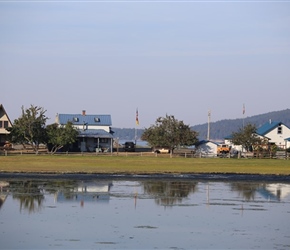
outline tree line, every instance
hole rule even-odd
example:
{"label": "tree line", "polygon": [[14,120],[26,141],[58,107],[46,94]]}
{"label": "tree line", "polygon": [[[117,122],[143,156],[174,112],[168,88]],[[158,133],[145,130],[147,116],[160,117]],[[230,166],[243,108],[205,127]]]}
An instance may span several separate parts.
{"label": "tree line", "polygon": [[[31,105],[30,108],[26,109],[22,106],[22,113],[20,117],[14,120],[12,127],[7,128],[11,142],[26,145],[24,144],[29,144],[37,154],[40,144],[46,144],[52,154],[64,147],[72,144],[77,141],[79,131],[74,127],[72,122],[68,122],[64,125],[55,124],[46,125],[47,118],[45,114],[46,110],[41,107]],[[189,125],[184,124],[184,122],[177,119],[172,115],[167,115],[164,117],[158,117],[155,122],[155,124],[145,129],[141,135],[141,139],[148,142],[151,147],[164,147],[169,149],[172,154],[174,150],[179,147],[186,147],[196,145],[199,143],[198,132],[193,130]],[[232,133],[232,143],[236,145],[242,145],[245,150],[249,151],[254,147],[252,146],[264,145],[265,141],[255,134],[256,130],[256,126],[252,124],[248,124],[245,126]]]}

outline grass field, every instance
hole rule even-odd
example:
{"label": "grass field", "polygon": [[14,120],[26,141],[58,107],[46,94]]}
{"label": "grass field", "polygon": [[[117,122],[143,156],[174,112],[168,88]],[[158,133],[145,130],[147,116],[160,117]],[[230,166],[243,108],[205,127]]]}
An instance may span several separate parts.
{"label": "grass field", "polygon": [[45,173],[95,173],[118,174],[122,173],[133,174],[155,174],[170,173],[174,174],[191,173],[230,173],[253,174],[263,174],[290,175],[290,161],[278,159],[243,159],[213,158],[181,158],[132,156],[97,156],[94,154],[90,155],[16,155],[0,156],[0,172]]}

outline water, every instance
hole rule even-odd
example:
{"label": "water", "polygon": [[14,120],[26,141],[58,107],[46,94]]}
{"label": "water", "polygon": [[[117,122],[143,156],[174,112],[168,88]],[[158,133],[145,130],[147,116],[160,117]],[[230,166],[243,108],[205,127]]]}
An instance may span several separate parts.
{"label": "water", "polygon": [[0,235],[1,249],[179,249],[290,249],[290,183],[232,182],[211,182],[204,180],[192,180],[170,179],[166,180],[156,179],[100,179],[80,180],[58,179],[53,180],[29,179],[0,179],[1,192],[0,215]]}

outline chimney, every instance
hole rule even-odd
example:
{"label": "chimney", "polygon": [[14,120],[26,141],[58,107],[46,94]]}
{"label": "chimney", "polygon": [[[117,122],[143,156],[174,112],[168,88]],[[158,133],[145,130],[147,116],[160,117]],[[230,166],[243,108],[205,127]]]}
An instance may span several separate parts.
{"label": "chimney", "polygon": [[86,110],[82,110],[82,115],[85,116],[86,114]]}

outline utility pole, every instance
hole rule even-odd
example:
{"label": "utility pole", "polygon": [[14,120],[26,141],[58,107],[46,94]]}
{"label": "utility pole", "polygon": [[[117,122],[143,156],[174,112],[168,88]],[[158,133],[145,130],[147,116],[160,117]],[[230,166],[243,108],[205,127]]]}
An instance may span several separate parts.
{"label": "utility pole", "polygon": [[244,122],[245,108],[245,104],[243,104],[243,130],[244,128]]}
{"label": "utility pole", "polygon": [[210,139],[210,124],[211,112],[209,109],[208,114],[208,125],[207,138],[208,142]]}

